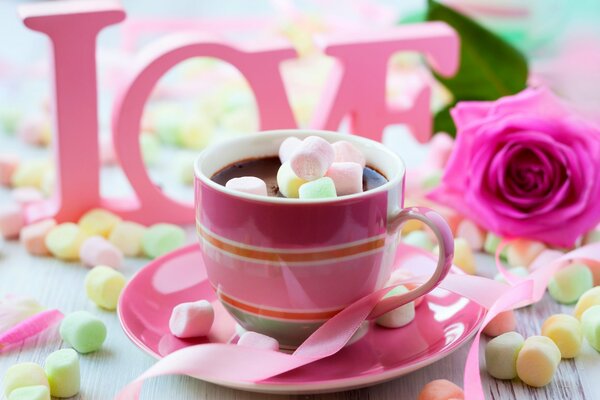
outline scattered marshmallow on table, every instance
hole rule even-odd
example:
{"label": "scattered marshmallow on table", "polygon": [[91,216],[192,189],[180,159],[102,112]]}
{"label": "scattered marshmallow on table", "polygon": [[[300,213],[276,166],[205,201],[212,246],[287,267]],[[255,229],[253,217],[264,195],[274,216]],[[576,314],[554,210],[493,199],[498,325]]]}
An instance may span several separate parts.
{"label": "scattered marshmallow on table", "polygon": [[593,287],[593,277],[591,272],[588,267],[580,263],[574,263],[556,272],[550,280],[548,284],[548,291],[553,299],[560,303],[567,304],[575,303],[585,292]]}
{"label": "scattered marshmallow on table", "polygon": [[114,214],[106,210],[100,209],[92,209],[84,214],[80,219],[78,223],[82,230],[82,231],[91,236],[96,235],[102,236],[108,238],[114,228],[121,220],[121,218]]}
{"label": "scattered marshmallow on table", "polygon": [[43,200],[44,196],[40,190],[34,187],[20,187],[12,190],[11,195],[12,200],[17,203],[23,206]]}
{"label": "scattered marshmallow on table", "polygon": [[269,336],[255,332],[251,331],[247,331],[241,335],[237,343],[238,346],[250,347],[254,348],[267,350],[278,351],[279,349],[279,342],[275,339]]}
{"label": "scattered marshmallow on table", "polygon": [[516,327],[516,320],[513,310],[508,310],[498,314],[487,324],[482,332],[488,336],[495,337],[514,330]]}
{"label": "scattered marshmallow on table", "polygon": [[298,191],[300,199],[313,199],[334,198],[337,196],[336,192],[336,188],[334,183],[332,179],[328,177],[324,177],[311,181],[307,182],[300,186]]}
{"label": "scattered marshmallow on table", "polygon": [[46,243],[45,239],[48,234],[57,224],[54,219],[45,219],[26,226],[20,231],[20,241],[28,253],[39,256],[51,255]]}
{"label": "scattered marshmallow on table", "polygon": [[119,268],[123,261],[123,253],[114,245],[102,236],[91,236],[82,243],[79,253],[80,258],[83,264],[88,267],[93,267],[99,265],[105,265],[114,268]]}
{"label": "scattered marshmallow on table", "polygon": [[211,303],[206,300],[200,300],[198,301],[179,304],[173,308],[169,322],[169,328],[171,333],[176,337],[183,338],[205,336],[209,333],[214,321],[214,311]]}
{"label": "scattered marshmallow on table", "polygon": [[497,379],[514,379],[517,375],[517,371],[516,366],[518,354],[523,346],[524,340],[523,336],[516,332],[507,332],[494,338],[487,343],[485,350],[486,369],[491,376]]}
{"label": "scattered marshmallow on table", "polygon": [[15,389],[24,387],[41,385],[46,387],[50,387],[44,370],[40,365],[32,362],[23,362],[12,366],[7,369],[4,375],[3,381],[4,392],[7,398]]}
{"label": "scattered marshmallow on table", "polygon": [[303,141],[296,137],[290,136],[285,139],[281,144],[279,148],[279,158],[282,164],[290,160],[291,157],[294,152],[300,145]]}
{"label": "scattered marshmallow on table", "polygon": [[358,163],[363,169],[366,164],[366,160],[363,154],[355,145],[348,141],[343,140],[331,144],[334,151],[334,162],[351,162]]}
{"label": "scattered marshmallow on table", "polygon": [[295,175],[302,179],[309,181],[315,180],[324,176],[326,172],[333,162],[335,157],[334,150],[331,144],[321,137],[315,136],[310,136],[305,138],[293,153],[290,159],[290,165]]}
{"label": "scattered marshmallow on table", "polygon": [[493,255],[495,255],[498,245],[502,242],[502,238],[498,236],[493,233],[488,231],[486,235],[483,247],[483,250],[487,253]]}
{"label": "scattered marshmallow on table", "polygon": [[454,256],[453,263],[463,271],[468,274],[475,274],[476,270],[475,258],[471,249],[468,242],[463,238],[454,238]]}
{"label": "scattered marshmallow on table", "polygon": [[[376,318],[376,324],[386,328],[399,328],[408,324],[414,320],[415,316],[415,302],[409,302]],[[399,296],[409,292],[408,288],[403,285],[400,285],[388,292],[383,298]]]}
{"label": "scattered marshmallow on table", "polygon": [[78,354],[72,349],[61,349],[49,354],[45,361],[45,369],[50,387],[50,392],[53,397],[66,398],[74,396],[80,391],[80,368]]}
{"label": "scattered marshmallow on table", "polygon": [[84,284],[88,298],[100,307],[109,310],[114,310],[117,306],[119,297],[126,283],[125,277],[122,274],[107,266],[96,266],[87,273]]}
{"label": "scattered marshmallow on table", "polygon": [[48,387],[43,385],[36,385],[34,386],[30,386],[18,388],[12,391],[6,400],[51,400],[50,392]]}
{"label": "scattered marshmallow on table", "polygon": [[0,154],[0,185],[7,186],[11,185],[12,181],[12,177],[16,170],[19,164],[19,159],[17,155],[11,154]]}
{"label": "scattered marshmallow on table", "polygon": [[78,353],[89,353],[100,349],[106,338],[107,332],[105,324],[98,318],[86,311],[77,311],[66,315],[61,322],[59,331],[62,340],[75,349]]}
{"label": "scattered marshmallow on table", "polygon": [[144,234],[147,228],[140,224],[128,221],[120,221],[113,229],[108,239],[116,247],[127,257],[134,257],[139,256],[142,252],[141,245]]}
{"label": "scattered marshmallow on table", "polygon": [[18,237],[21,230],[25,224],[25,218],[21,206],[16,203],[9,203],[0,205],[0,234],[6,239],[13,239]]}
{"label": "scattered marshmallow on table", "polygon": [[284,196],[288,198],[299,198],[299,187],[308,182],[296,176],[292,170],[289,162],[284,162],[280,167],[277,174],[277,182],[280,193]]}
{"label": "scattered marshmallow on table", "polygon": [[594,305],[589,308],[582,314],[581,319],[582,327],[584,335],[591,346],[596,350],[600,352],[600,305]]}
{"label": "scattered marshmallow on table", "polygon": [[517,357],[516,367],[518,376],[523,382],[530,386],[537,387],[541,387],[546,385],[552,381],[555,372],[561,360],[561,354],[559,349],[556,345],[550,338],[543,336],[531,336],[526,339]]}
{"label": "scattered marshmallow on table", "polygon": [[225,186],[229,189],[232,190],[249,194],[253,194],[262,196],[266,196],[268,195],[266,183],[261,179],[257,177],[251,176],[245,176],[228,180]]}
{"label": "scattered marshmallow on table", "polygon": [[456,236],[465,239],[468,243],[472,250],[477,251],[482,250],[484,245],[485,239],[485,232],[474,223],[470,220],[464,219],[458,225],[456,231]]}
{"label": "scattered marshmallow on table", "polygon": [[517,239],[510,242],[507,249],[507,261],[510,266],[529,266],[536,257],[546,248],[544,244],[538,241],[534,241],[525,239]]}
{"label": "scattered marshmallow on table", "polygon": [[580,353],[583,337],[580,321],[571,315],[563,314],[557,314],[549,317],[543,322],[541,333],[544,336],[548,337],[556,344],[560,351],[562,358],[572,358],[576,356]]}
{"label": "scattered marshmallow on table", "polygon": [[163,255],[184,245],[185,243],[185,233],[183,229],[176,225],[163,223],[159,223],[151,226],[146,229],[142,238],[142,249],[144,254],[148,257],[152,259]]}
{"label": "scattered marshmallow on table", "polygon": [[71,223],[63,223],[56,226],[49,231],[45,239],[45,243],[50,253],[58,259],[69,261],[77,260],[79,257],[79,252],[81,245],[87,236],[80,228],[77,224]]}
{"label": "scattered marshmallow on table", "polygon": [[327,171],[325,175],[333,180],[335,186],[336,192],[338,196],[348,195],[356,193],[361,193],[363,190],[363,167],[355,162],[334,162]]}
{"label": "scattered marshmallow on table", "polygon": [[600,286],[596,286],[586,291],[579,299],[574,309],[574,315],[577,319],[581,320],[582,315],[585,311],[591,307],[596,305],[600,305]]}
{"label": "scattered marshmallow on table", "polygon": [[432,240],[430,236],[427,232],[421,230],[417,230],[409,233],[405,236],[402,237],[402,243],[423,249],[427,251],[433,251],[435,245]]}
{"label": "scattered marshmallow on table", "polygon": [[444,379],[437,379],[439,380],[434,380],[426,384],[420,392],[417,400],[464,400],[464,390],[452,382]]}
{"label": "scattered marshmallow on table", "polygon": [[21,187],[32,187],[41,188],[44,175],[48,171],[52,169],[49,162],[47,160],[38,159],[34,160],[27,160],[20,162],[11,177],[11,185],[16,188]]}

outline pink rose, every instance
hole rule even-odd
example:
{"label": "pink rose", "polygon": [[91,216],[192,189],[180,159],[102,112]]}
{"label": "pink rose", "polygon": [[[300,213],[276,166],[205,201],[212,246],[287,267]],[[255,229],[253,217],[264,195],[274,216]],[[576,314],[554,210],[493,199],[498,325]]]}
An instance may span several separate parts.
{"label": "pink rose", "polygon": [[428,195],[436,201],[454,208],[487,229],[505,237],[525,237],[564,247],[573,245],[578,237],[596,226],[600,220],[600,129],[576,116],[547,89],[527,89],[520,93],[491,102],[461,102],[451,112],[457,128],[457,138],[440,186]]}

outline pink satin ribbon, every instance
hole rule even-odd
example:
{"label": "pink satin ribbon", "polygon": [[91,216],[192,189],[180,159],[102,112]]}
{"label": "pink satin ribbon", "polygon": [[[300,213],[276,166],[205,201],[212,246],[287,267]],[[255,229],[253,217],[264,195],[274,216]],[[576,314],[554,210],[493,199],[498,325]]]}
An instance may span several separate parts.
{"label": "pink satin ribbon", "polygon": [[[259,382],[332,355],[341,350],[385,294],[405,281],[370,294],[349,306],[324,324],[291,355],[283,353],[218,343],[206,344],[188,347],[169,354],[124,388],[117,396],[117,400],[138,399],[143,381],[156,376],[181,374],[216,383],[234,381]],[[469,351],[465,368],[464,380],[465,400],[485,400],[480,378],[479,359],[480,335],[486,324],[499,313],[539,301],[543,295],[549,280],[557,270],[574,258],[600,262],[600,243],[595,243],[575,250],[565,255],[555,251],[545,251],[533,262],[531,275],[525,278],[519,278],[509,273],[502,265],[498,257],[503,246],[499,246],[496,261],[501,274],[506,277],[509,285],[482,277],[459,274],[449,274],[438,286],[465,297],[485,307],[488,311]],[[432,255],[413,249],[407,251],[401,246],[398,254],[417,253],[419,262],[429,263],[431,268],[436,264]],[[422,283],[428,277],[416,277],[409,282]],[[412,260],[405,260],[395,263],[399,265]]]}

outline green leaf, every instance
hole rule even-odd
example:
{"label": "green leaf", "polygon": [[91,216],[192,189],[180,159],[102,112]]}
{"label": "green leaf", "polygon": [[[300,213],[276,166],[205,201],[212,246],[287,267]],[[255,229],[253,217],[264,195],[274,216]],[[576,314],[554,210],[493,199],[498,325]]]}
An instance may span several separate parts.
{"label": "green leaf", "polygon": [[433,122],[434,133],[445,132],[454,137],[456,133],[456,128],[452,118],[450,114],[450,109],[455,106],[456,102],[441,109],[435,114]]}
{"label": "green leaf", "polygon": [[495,100],[501,97],[518,93],[525,88],[528,75],[527,61],[523,54],[494,34],[467,17],[435,1],[429,0],[427,19],[431,21],[442,21],[448,24],[456,30],[461,39],[460,66],[456,75],[450,78],[441,77],[436,74],[436,78],[450,90],[454,96],[455,101],[468,100]]}

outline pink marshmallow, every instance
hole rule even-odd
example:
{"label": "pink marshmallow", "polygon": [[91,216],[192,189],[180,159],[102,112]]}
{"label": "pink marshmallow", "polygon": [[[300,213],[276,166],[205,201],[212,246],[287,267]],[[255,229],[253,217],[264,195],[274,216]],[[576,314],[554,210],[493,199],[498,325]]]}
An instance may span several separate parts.
{"label": "pink marshmallow", "polygon": [[201,300],[196,302],[182,303],[174,307],[169,322],[169,329],[174,336],[181,338],[186,338],[204,336],[208,335],[212,326],[214,319],[214,312],[211,303],[205,300]]}
{"label": "pink marshmallow", "polygon": [[246,193],[259,195],[268,196],[266,184],[262,179],[256,177],[250,176],[244,176],[246,177],[234,178],[229,180],[225,185],[228,189]]}
{"label": "pink marshmallow", "polygon": [[335,157],[332,145],[323,138],[315,136],[310,136],[305,138],[290,158],[290,165],[295,175],[304,180],[309,181],[315,180],[323,177],[333,162]]}
{"label": "pink marshmallow", "polygon": [[19,159],[16,155],[10,154],[0,154],[0,184],[6,186],[10,186],[12,177],[19,164]]}
{"label": "pink marshmallow", "polygon": [[434,135],[430,142],[430,146],[425,165],[426,164],[429,167],[437,169],[443,169],[445,166],[452,152],[454,144],[452,137],[445,133],[439,133]]}
{"label": "pink marshmallow", "polygon": [[99,144],[100,160],[103,165],[114,165],[117,163],[117,159],[112,140],[110,136],[101,136]]}
{"label": "pink marshmallow", "polygon": [[301,145],[302,141],[295,137],[287,137],[281,144],[279,150],[279,157],[282,164],[289,160],[296,149]]}
{"label": "pink marshmallow", "polygon": [[92,236],[85,240],[82,244],[79,252],[80,258],[83,264],[88,267],[95,267],[99,265],[102,265],[114,268],[118,268],[121,266],[123,259],[123,254],[117,247],[101,236]]}
{"label": "pink marshmallow", "polygon": [[12,199],[17,203],[23,206],[43,200],[44,198],[43,194],[37,188],[33,187],[20,187],[12,190],[11,195]]}
{"label": "pink marshmallow", "polygon": [[476,225],[471,221],[466,219],[461,221],[458,225],[456,229],[456,237],[460,237],[466,240],[472,250],[477,251],[481,251],[485,242],[485,232]]}
{"label": "pink marshmallow", "polygon": [[363,188],[362,182],[363,168],[360,164],[353,162],[334,162],[327,171],[325,176],[330,177],[334,183],[337,195],[342,196],[362,192]]}
{"label": "pink marshmallow", "polygon": [[488,336],[495,337],[508,332],[514,331],[516,327],[516,321],[514,313],[511,309],[500,313],[495,317],[487,324],[482,332]]}
{"label": "pink marshmallow", "polygon": [[334,162],[354,162],[359,164],[363,169],[367,163],[365,157],[359,149],[349,141],[342,140],[342,141],[335,142],[332,146],[334,150]]}
{"label": "pink marshmallow", "polygon": [[25,223],[25,220],[21,206],[15,203],[0,205],[0,234],[6,239],[10,239],[17,238],[21,229],[22,229]]}
{"label": "pink marshmallow", "polygon": [[279,349],[279,344],[277,340],[271,337],[256,332],[248,331],[243,333],[239,339],[237,344],[240,346],[250,347],[255,348],[267,350],[278,351]]}
{"label": "pink marshmallow", "polygon": [[28,253],[39,256],[46,256],[50,254],[45,242],[45,239],[47,235],[57,224],[54,219],[47,219],[25,226],[20,233],[20,241]]}
{"label": "pink marshmallow", "polygon": [[36,117],[25,120],[18,130],[17,134],[20,139],[24,142],[31,145],[36,146],[40,146],[44,144],[44,131],[48,122],[42,118]]}

